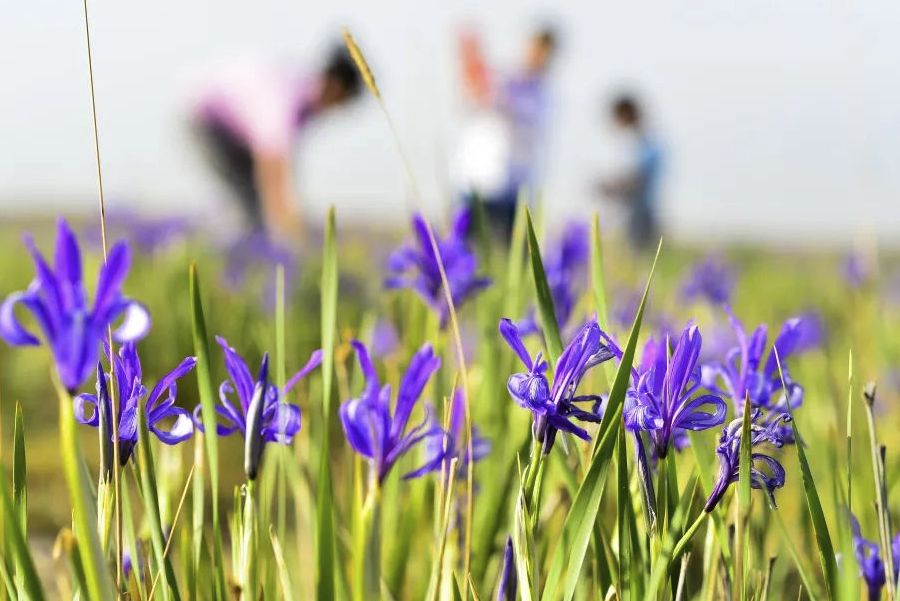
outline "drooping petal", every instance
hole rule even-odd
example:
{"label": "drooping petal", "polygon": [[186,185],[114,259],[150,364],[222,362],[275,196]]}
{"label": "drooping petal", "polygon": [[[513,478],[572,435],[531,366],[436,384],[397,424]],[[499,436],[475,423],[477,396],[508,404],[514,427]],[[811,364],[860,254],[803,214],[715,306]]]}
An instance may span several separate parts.
{"label": "drooping petal", "polygon": [[320,365],[322,360],[323,355],[321,350],[317,349],[311,354],[310,358],[304,366],[293,376],[289,380],[285,385],[281,393],[285,395],[296,385],[296,383],[311,372],[316,367]]}
{"label": "drooping petal", "polygon": [[509,376],[507,388],[514,401],[522,407],[542,414],[552,409],[552,401],[550,395],[550,386],[545,376],[541,374],[525,373],[518,373]]}
{"label": "drooping petal", "polygon": [[[727,413],[727,406],[724,400],[714,395],[709,394],[700,396],[681,406],[674,416],[673,427],[691,430],[703,430],[723,424]],[[712,412],[701,410],[712,407]]]}
{"label": "drooping petal", "polygon": [[[149,428],[157,437],[163,443],[169,445],[175,445],[188,439],[192,436],[194,425],[190,414],[185,410],[179,407],[170,407],[165,416],[150,424]],[[161,419],[175,416],[176,420],[168,430],[162,428],[157,425]]]}
{"label": "drooping petal", "polygon": [[270,420],[266,423],[262,433],[265,440],[286,444],[290,444],[294,437],[301,428],[301,413],[300,408],[295,405],[279,401],[276,405]]}
{"label": "drooping petal", "polygon": [[371,406],[362,399],[351,399],[341,404],[339,414],[346,437],[352,448],[358,453],[370,459],[374,459],[377,443],[373,440],[371,424]]}
{"label": "drooping petal", "polygon": [[[142,303],[124,298],[117,302],[117,306],[121,306],[124,313],[124,317],[122,323],[113,331],[113,338],[119,342],[124,342],[137,341],[145,337],[149,331],[151,326],[151,319],[148,309]],[[114,320],[118,314],[109,317]]]}
{"label": "drooping petal", "polygon": [[[216,423],[216,432],[218,436],[227,436],[238,430],[242,430],[243,423],[234,420],[234,415],[225,410],[218,405],[215,407],[217,415],[225,419],[229,423],[224,424],[220,423]],[[202,405],[197,405],[194,410],[192,415],[194,426],[202,432],[206,432],[203,424],[201,415]]]}
{"label": "drooping petal", "polygon": [[0,336],[9,344],[15,346],[36,346],[40,345],[40,340],[21,325],[15,314],[15,306],[20,303],[25,304],[27,300],[33,302],[36,300],[32,294],[25,292],[17,292],[9,295],[0,306]]}
{"label": "drooping petal", "polygon": [[[73,411],[75,420],[79,423],[96,427],[99,425],[99,420],[98,399],[96,395],[90,394],[79,394],[73,398]],[[91,414],[88,418],[85,411],[86,407],[90,407]]]}
{"label": "drooping petal", "polygon": [[404,480],[416,478],[431,472],[439,471],[444,461],[451,454],[452,439],[447,432],[435,425],[424,433],[419,435],[413,444],[421,443],[430,451],[423,464],[419,467],[401,476]]}
{"label": "drooping petal", "polygon": [[177,380],[191,371],[196,364],[196,357],[186,357],[178,366],[167,374],[153,387],[148,398],[148,413],[154,407],[161,396],[166,391],[170,391],[170,396],[175,392],[170,389]]}

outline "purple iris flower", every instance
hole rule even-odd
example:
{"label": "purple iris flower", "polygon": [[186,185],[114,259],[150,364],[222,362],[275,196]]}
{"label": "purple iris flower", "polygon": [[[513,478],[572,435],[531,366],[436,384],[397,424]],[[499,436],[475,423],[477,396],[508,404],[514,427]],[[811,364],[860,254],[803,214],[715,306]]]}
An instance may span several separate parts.
{"label": "purple iris flower", "polygon": [[[758,408],[753,408],[750,416],[751,424],[750,430],[751,436],[751,488],[765,490],[774,506],[774,490],[783,487],[785,482],[785,469],[774,457],[761,452],[754,452],[753,448],[766,443],[779,448],[789,441],[784,438],[784,424],[792,419],[787,413],[771,413],[762,421],[763,412]],[[712,511],[722,498],[730,485],[739,480],[740,449],[743,417],[738,417],[724,427],[717,451],[720,463],[720,467],[717,481],[705,506],[706,513]]]}
{"label": "purple iris flower", "polygon": [[71,394],[89,378],[97,362],[100,342],[105,338],[108,325],[123,315],[125,321],[112,333],[115,342],[130,342],[139,340],[149,331],[150,323],[149,313],[143,305],[123,296],[121,288],[130,266],[130,255],[128,247],[124,241],[117,242],[110,250],[107,260],[100,270],[93,305],[89,305],[82,280],[81,256],[77,240],[65,220],[59,219],[53,269],[49,266],[29,235],[24,238],[35,264],[37,274],[27,290],[10,294],[0,306],[0,336],[12,346],[37,346],[41,341],[23,326],[15,315],[15,307],[20,304],[33,315],[53,355],[62,384]]}
{"label": "purple iris flower", "polygon": [[681,292],[685,300],[690,301],[701,299],[713,305],[719,305],[729,301],[733,291],[736,280],[732,266],[720,259],[713,256],[709,256],[694,263],[684,280]]}
{"label": "purple iris flower", "polygon": [[[860,569],[860,573],[866,582],[869,601],[876,601],[881,599],[881,592],[886,580],[886,570],[881,555],[880,544],[866,539],[862,536],[859,523],[855,515],[848,514],[851,521],[852,537],[855,557]],[[894,570],[894,582],[900,575],[900,532],[892,541],[891,548]]]}
{"label": "purple iris flower", "polygon": [[670,445],[680,441],[682,447],[686,439],[683,430],[703,430],[722,424],[728,410],[725,401],[715,394],[697,394],[701,389],[701,371],[698,362],[703,340],[696,325],[689,324],[682,333],[670,359],[667,355],[667,348],[650,340],[645,347],[641,364],[636,374],[637,383],[627,393],[623,413],[626,427],[634,432],[647,431],[652,439],[658,457],[666,457]]}
{"label": "purple iris flower", "polygon": [[[491,442],[482,436],[477,426],[473,425],[472,432],[472,452],[470,460],[469,446],[465,439],[466,430],[464,397],[461,388],[456,388],[450,403],[450,414],[448,435],[444,440],[434,436],[425,441],[425,457],[433,457],[442,452],[445,456],[443,466],[449,470],[449,464],[452,459],[457,459],[457,468],[460,476],[465,475],[468,464],[479,461],[491,451]],[[438,465],[434,469],[439,470],[444,468]],[[445,444],[446,450],[440,447]]]}
{"label": "purple iris flower", "polygon": [[[177,390],[176,381],[192,370],[196,363],[195,357],[187,357],[174,369],[159,380],[148,395],[147,388],[143,385],[141,363],[134,343],[125,343],[120,349],[118,356],[113,355],[113,372],[119,409],[118,418],[119,456],[122,467],[131,457],[138,440],[138,426],[139,404],[146,396],[145,409],[148,428],[160,441],[168,445],[174,445],[189,439],[193,432],[193,424],[189,413],[184,409],[175,405]],[[113,407],[109,391],[109,376],[103,372],[102,364],[97,364],[97,394],[79,394],[73,400],[74,417],[77,422],[98,428],[104,418],[106,430],[110,435],[107,457],[112,458],[112,420]],[[161,423],[171,418],[175,420],[169,429],[163,428]],[[105,466],[106,475],[110,475],[109,466]]]}
{"label": "purple iris flower", "polygon": [[[724,363],[713,363],[704,366],[703,380],[705,385],[718,394],[730,398],[739,415],[742,410],[745,398],[749,397],[752,406],[776,412],[789,412],[803,404],[804,388],[793,380],[787,366],[787,360],[807,337],[808,329],[802,318],[787,319],[763,362],[763,358],[767,345],[767,325],[761,324],[749,338],[743,325],[726,304],[725,309],[737,338],[738,346],[729,350]],[[786,442],[793,442],[790,428],[785,428],[782,434]],[[779,371],[775,353],[776,348],[781,362],[784,385]]]}
{"label": "purple iris flower", "polygon": [[[389,276],[385,279],[385,288],[390,289],[408,288],[414,291],[439,315],[441,326],[445,326],[450,314],[436,255],[433,251],[424,218],[416,213],[412,222],[415,235],[415,243],[403,245],[390,256],[388,263]],[[466,300],[489,285],[492,280],[477,275],[478,261],[466,242],[465,235],[469,228],[470,212],[466,209],[457,214],[451,233],[445,238],[441,239],[435,234],[454,305],[457,309]]]}
{"label": "purple iris flower", "polygon": [[546,376],[548,365],[539,352],[533,359],[524,345],[518,328],[508,319],[504,318],[500,323],[499,329],[506,342],[517,354],[528,371],[511,375],[508,380],[508,389],[514,401],[534,414],[534,433],[537,441],[543,443],[543,453],[549,453],[559,430],[570,433],[584,440],[590,440],[588,432],[571,422],[571,417],[586,422],[600,423],[600,416],[593,412],[580,409],[575,403],[582,402],[601,402],[601,397],[597,395],[575,395],[576,389],[587,372],[592,368],[614,357],[613,342],[600,328],[595,319],[587,323],[570,341],[557,362],[552,387]]}
{"label": "purple iris flower", "polygon": [[[230,380],[223,381],[219,388],[220,404],[215,407],[218,416],[226,422],[216,426],[218,436],[227,436],[238,430],[245,439],[245,471],[249,480],[255,479],[265,443],[274,442],[289,445],[301,427],[301,413],[299,407],[283,400],[295,385],[305,376],[321,363],[322,355],[320,350],[314,351],[305,366],[299,371],[281,388],[269,382],[268,373],[268,354],[264,354],[260,371],[255,382],[245,361],[224,338],[217,336],[216,340],[222,348]],[[200,430],[205,431],[200,414],[202,408],[198,405],[194,412],[194,422]],[[239,401],[236,407],[228,398],[235,393]]]}
{"label": "purple iris flower", "polygon": [[424,421],[407,432],[407,426],[412,412],[431,376],[440,367],[440,358],[435,355],[431,345],[426,343],[415,353],[400,382],[396,403],[393,412],[390,405],[391,389],[389,384],[381,386],[375,369],[365,345],[354,339],[353,345],[365,379],[365,387],[358,397],[345,401],[340,408],[340,417],[347,440],[355,451],[369,460],[373,476],[377,478],[379,484],[383,482],[396,462],[412,448],[423,441],[426,449],[431,451],[422,466],[404,475],[404,479],[414,478],[439,469],[450,452],[449,436],[433,419],[431,408],[427,406]]}
{"label": "purple iris flower", "polygon": [[[558,326],[562,330],[569,323],[578,300],[583,291],[589,252],[588,245],[589,235],[588,228],[582,223],[572,222],[566,228],[562,237],[548,255],[544,263],[545,271],[553,302]],[[536,319],[535,310],[532,306],[527,316],[517,323],[521,336],[526,336],[541,331]]]}
{"label": "purple iris flower", "polygon": [[517,597],[517,576],[512,538],[508,535],[505,546],[503,562],[501,570],[500,579],[498,590],[497,601],[516,601]]}

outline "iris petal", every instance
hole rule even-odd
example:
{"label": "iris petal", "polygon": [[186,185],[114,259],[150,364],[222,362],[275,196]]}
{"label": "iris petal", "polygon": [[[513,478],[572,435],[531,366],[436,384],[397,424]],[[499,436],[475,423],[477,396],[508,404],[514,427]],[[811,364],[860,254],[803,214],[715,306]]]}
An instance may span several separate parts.
{"label": "iris petal", "polygon": [[9,344],[15,346],[36,346],[40,345],[40,340],[23,327],[15,315],[15,306],[20,303],[25,304],[25,300],[33,300],[33,296],[28,293],[22,292],[16,292],[8,296],[0,306],[0,336]]}

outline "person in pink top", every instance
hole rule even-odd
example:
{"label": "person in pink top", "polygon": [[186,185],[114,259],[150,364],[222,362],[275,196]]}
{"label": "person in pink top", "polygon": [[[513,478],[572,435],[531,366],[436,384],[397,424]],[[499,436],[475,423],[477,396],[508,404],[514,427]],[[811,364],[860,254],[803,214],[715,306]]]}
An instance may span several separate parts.
{"label": "person in pink top", "polygon": [[193,109],[192,122],[211,165],[226,184],[243,211],[249,227],[276,237],[290,237],[300,232],[300,217],[293,199],[292,153],[299,135],[306,125],[328,110],[345,105],[362,91],[359,74],[347,51],[341,46],[334,51],[318,74],[309,76],[258,61],[245,59],[234,62],[228,71],[221,73],[203,90]]}

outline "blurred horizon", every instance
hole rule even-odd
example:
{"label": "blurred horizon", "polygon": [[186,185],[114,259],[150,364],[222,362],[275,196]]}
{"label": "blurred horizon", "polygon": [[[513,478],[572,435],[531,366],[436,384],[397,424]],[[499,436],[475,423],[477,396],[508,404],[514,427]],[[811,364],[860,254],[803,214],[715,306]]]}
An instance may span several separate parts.
{"label": "blurred horizon", "polygon": [[[667,234],[688,241],[845,245],[876,238],[881,246],[900,245],[900,172],[890,168],[900,162],[900,84],[885,75],[895,71],[900,41],[893,33],[900,6],[889,3],[761,2],[750,11],[699,0],[672,5],[557,2],[551,10],[537,2],[425,4],[402,0],[366,5],[340,0],[317,6],[288,5],[270,0],[253,3],[169,0],[139,7],[99,0],[90,2],[95,78],[105,190],[110,208],[126,206],[151,214],[204,215],[224,193],[202,164],[185,125],[187,99],[205,70],[235,54],[252,52],[313,67],[344,25],[349,26],[369,58],[431,213],[450,201],[447,170],[461,120],[455,35],[464,24],[481,32],[489,59],[501,69],[516,66],[530,26],[548,19],[561,31],[561,49],[552,76],[554,113],[545,200],[551,222],[600,209],[604,222],[614,228],[620,218],[590,192],[608,151],[607,99],[621,89],[635,90],[648,105],[649,116],[668,153],[661,201]],[[81,5],[35,0],[23,11],[6,10],[0,24],[0,63],[8,86],[0,97],[0,127],[6,143],[0,146],[0,202],[5,216],[93,211],[97,197]],[[376,104],[368,96],[344,114],[329,116],[303,135],[297,155],[298,196],[311,220],[317,219],[334,203],[343,221],[400,224],[397,214],[408,206],[404,172],[389,130]]]}

